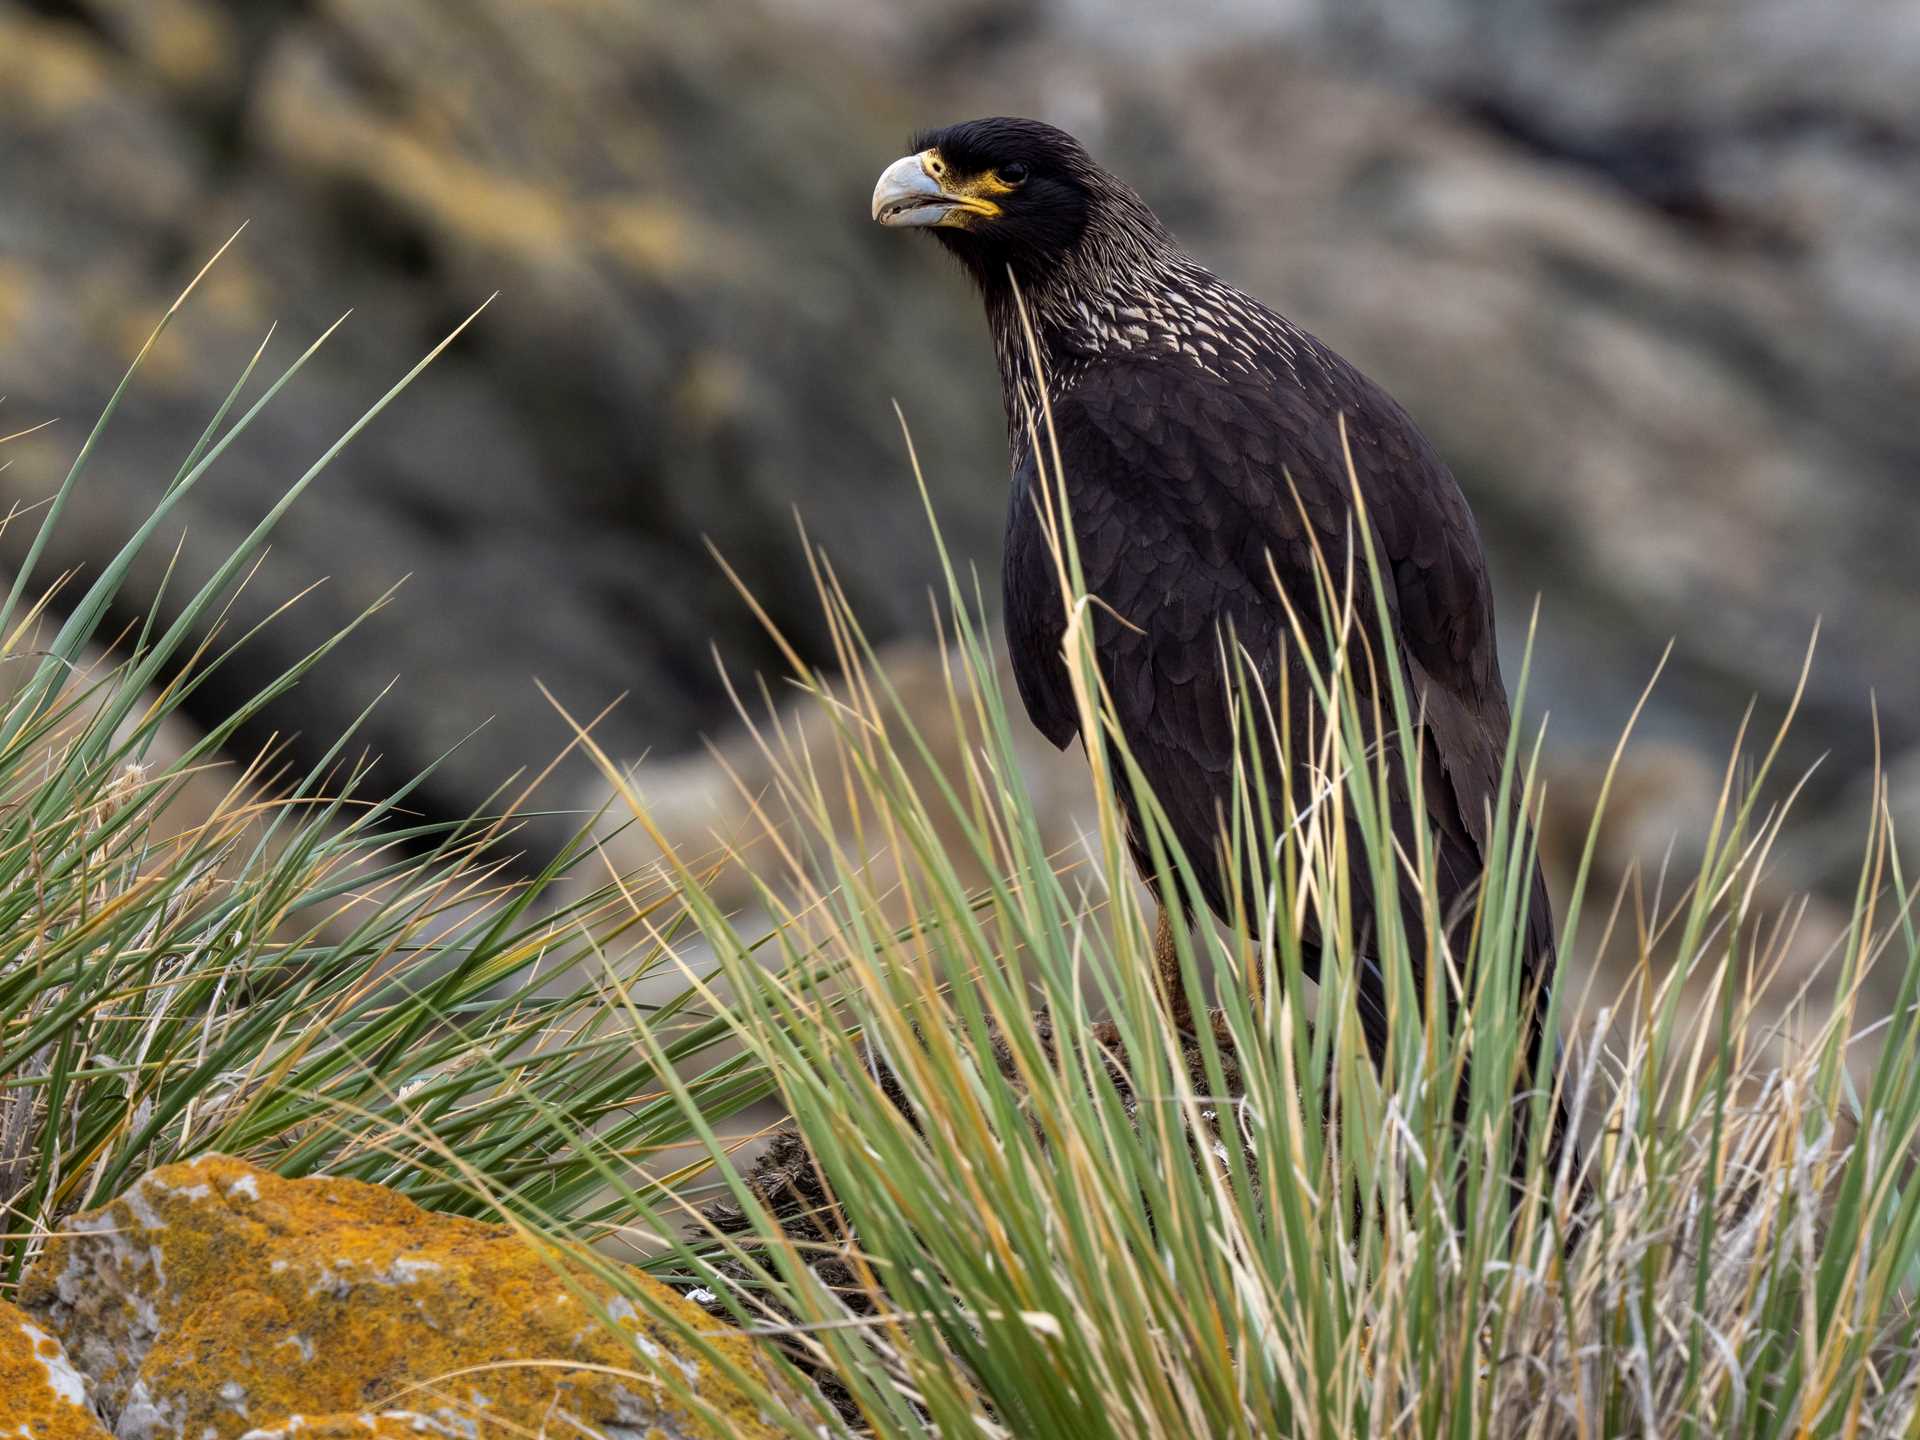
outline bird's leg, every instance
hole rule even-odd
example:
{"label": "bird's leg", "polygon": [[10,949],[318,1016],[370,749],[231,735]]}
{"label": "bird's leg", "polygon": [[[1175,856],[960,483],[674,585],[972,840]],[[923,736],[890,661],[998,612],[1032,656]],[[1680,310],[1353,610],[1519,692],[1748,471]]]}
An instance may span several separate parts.
{"label": "bird's leg", "polygon": [[1168,912],[1163,906],[1159,912],[1154,947],[1156,973],[1163,1000],[1177,1029],[1184,1033],[1191,1033],[1193,1027],[1191,1007],[1181,971],[1180,961]]}

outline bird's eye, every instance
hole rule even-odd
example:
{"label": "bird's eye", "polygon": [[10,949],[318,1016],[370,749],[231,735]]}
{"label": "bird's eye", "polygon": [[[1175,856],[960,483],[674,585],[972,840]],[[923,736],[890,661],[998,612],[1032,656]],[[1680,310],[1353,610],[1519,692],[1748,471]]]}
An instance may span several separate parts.
{"label": "bird's eye", "polygon": [[1029,168],[1025,163],[1014,161],[999,167],[998,174],[1002,181],[1010,185],[1017,185],[1023,182],[1028,178]]}

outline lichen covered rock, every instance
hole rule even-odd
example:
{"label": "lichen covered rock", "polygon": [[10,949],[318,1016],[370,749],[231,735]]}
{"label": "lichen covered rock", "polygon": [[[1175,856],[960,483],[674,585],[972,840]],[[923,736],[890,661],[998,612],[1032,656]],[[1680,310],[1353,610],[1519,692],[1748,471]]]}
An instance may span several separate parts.
{"label": "lichen covered rock", "polygon": [[[630,1299],[576,1265],[564,1272],[507,1227],[430,1214],[394,1192],[357,1182],[325,1179],[287,1181],[223,1156],[155,1170],[104,1209],[71,1218],[25,1281],[20,1302],[36,1325],[65,1339],[74,1366],[91,1380],[93,1401],[120,1440],[234,1440],[250,1434],[281,1440],[358,1440],[564,1431],[651,1440],[772,1434],[744,1397]],[[636,1272],[633,1285],[659,1313],[679,1313],[704,1332],[716,1328],[685,1301]],[[756,1364],[744,1338],[725,1334],[708,1341],[744,1370]]]}
{"label": "lichen covered rock", "polygon": [[71,1363],[60,1342],[15,1306],[0,1301],[0,1437],[28,1440],[104,1440],[105,1433],[89,1404],[85,1379]]}
{"label": "lichen covered rock", "polygon": [[[364,1410],[324,1416],[292,1415],[280,1424],[249,1430],[242,1440],[441,1440],[445,1437],[467,1440],[475,1433],[466,1424],[412,1410]],[[648,1440],[664,1431],[648,1431]]]}

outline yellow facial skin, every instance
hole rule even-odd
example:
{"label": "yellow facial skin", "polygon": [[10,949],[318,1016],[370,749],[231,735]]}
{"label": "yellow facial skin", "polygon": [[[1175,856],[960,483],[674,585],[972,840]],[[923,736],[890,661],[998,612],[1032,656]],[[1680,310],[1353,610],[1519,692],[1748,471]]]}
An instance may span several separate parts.
{"label": "yellow facial skin", "polygon": [[1002,215],[998,200],[1015,189],[993,172],[958,178],[936,147],[896,161],[881,176],[873,195],[872,216],[881,225],[961,228]]}
{"label": "yellow facial skin", "polygon": [[1002,181],[995,172],[989,171],[961,180],[953,180],[948,173],[949,168],[936,147],[920,153],[919,159],[923,169],[955,204],[938,223],[963,228],[972,216],[996,218],[1003,212],[995,198],[1011,193],[1015,187]]}

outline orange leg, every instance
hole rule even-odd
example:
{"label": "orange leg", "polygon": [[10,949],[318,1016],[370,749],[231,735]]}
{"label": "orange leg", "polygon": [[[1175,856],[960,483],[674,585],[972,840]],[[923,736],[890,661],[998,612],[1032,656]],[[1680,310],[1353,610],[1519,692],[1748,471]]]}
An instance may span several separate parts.
{"label": "orange leg", "polygon": [[1191,1007],[1181,973],[1180,962],[1168,913],[1163,907],[1159,914],[1154,945],[1156,973],[1163,1000],[1177,1028],[1189,1034],[1193,1028]]}

